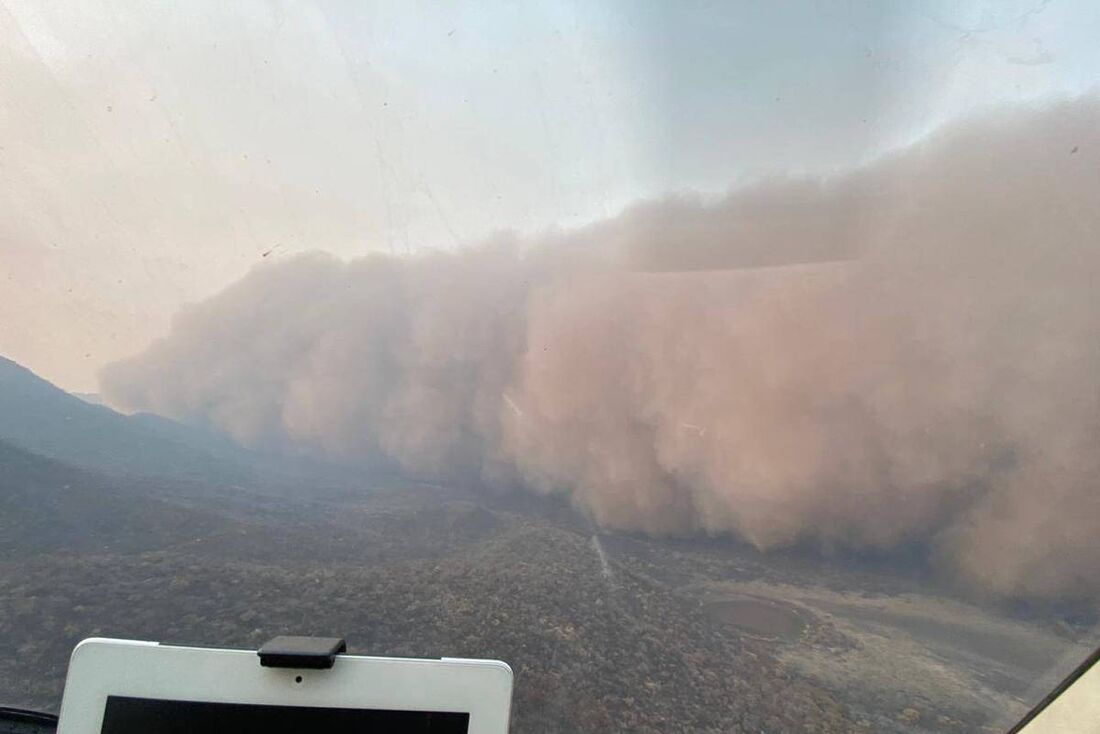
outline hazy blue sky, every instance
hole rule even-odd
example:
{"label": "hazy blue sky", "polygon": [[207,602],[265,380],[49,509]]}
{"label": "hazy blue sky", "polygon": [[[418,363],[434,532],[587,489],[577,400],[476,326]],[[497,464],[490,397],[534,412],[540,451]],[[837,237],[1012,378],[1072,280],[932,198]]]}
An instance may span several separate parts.
{"label": "hazy blue sky", "polygon": [[636,199],[684,189],[718,193],[750,177],[845,168],[914,138],[946,120],[991,106],[1092,91],[1100,78],[1100,9],[1095,2],[624,2],[424,3],[215,1],[159,2],[0,0],[0,350],[68,388],[90,391],[99,365],[137,350],[162,331],[181,304],[209,296],[264,258],[323,248],[349,258],[369,251],[462,246],[501,228],[530,232],[608,217]]}

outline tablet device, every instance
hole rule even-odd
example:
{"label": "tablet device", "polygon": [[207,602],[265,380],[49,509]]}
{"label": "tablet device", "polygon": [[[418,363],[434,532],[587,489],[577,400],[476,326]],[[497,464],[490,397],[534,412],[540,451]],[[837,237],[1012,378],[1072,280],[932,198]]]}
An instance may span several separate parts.
{"label": "tablet device", "polygon": [[71,657],[61,709],[58,734],[177,734],[199,732],[209,734],[280,734],[284,732],[428,734],[507,734],[512,686],[511,668],[499,661],[442,658],[432,660],[336,655],[330,669],[263,667],[256,651],[169,646],[148,642],[90,638],[77,645]]}

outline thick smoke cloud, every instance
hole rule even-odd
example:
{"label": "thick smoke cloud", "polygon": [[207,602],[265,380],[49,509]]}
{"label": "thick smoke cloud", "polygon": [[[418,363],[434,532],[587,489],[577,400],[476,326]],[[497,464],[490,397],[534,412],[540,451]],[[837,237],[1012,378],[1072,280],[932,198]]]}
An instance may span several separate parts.
{"label": "thick smoke cloud", "polygon": [[1100,590],[1100,263],[1100,102],[1084,98],[1036,109],[1002,113],[947,129],[867,167],[823,181],[767,181],[714,200],[679,198],[642,204],[611,220],[530,241],[499,240],[456,253],[342,262],[318,255],[261,267],[219,296],[179,314],[168,337],[103,373],[103,391],[116,405],[216,424],[246,443],[313,451],[356,461],[394,464],[409,471],[564,494],[604,526],[660,533],[730,533],[765,549],[800,544],[860,548],[924,542],[946,570],[982,589],[1009,596],[1098,596]]}

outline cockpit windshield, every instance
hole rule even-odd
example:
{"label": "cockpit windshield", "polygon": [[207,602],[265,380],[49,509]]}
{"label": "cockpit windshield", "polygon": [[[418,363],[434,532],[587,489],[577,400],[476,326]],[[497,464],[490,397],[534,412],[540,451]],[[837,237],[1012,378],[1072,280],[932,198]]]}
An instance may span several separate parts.
{"label": "cockpit windshield", "polygon": [[437,4],[328,0],[150,3],[3,0],[0,12],[0,703],[56,712],[70,650],[90,635],[253,648],[276,634],[345,635],[352,651],[394,656],[501,658],[515,670],[513,732],[1004,732],[1096,647],[1100,580],[1100,45],[1100,7],[1088,2],[682,3],[561,2]]}

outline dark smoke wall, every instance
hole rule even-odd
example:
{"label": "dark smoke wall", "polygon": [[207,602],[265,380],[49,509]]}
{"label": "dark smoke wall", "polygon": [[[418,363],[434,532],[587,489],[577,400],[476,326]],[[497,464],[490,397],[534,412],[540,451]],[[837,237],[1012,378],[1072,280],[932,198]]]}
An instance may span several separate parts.
{"label": "dark smoke wall", "polygon": [[984,590],[1011,596],[1099,596],[1100,581],[1100,317],[1100,103],[1091,97],[993,115],[953,127],[864,168],[823,181],[766,181],[713,200],[685,197],[641,204],[614,219],[532,241],[499,240],[459,252],[341,262],[319,255],[261,267],[226,292],[179,315],[169,335],[143,354],[105,370],[102,390],[116,405],[215,423],[246,443],[312,451],[444,477],[465,476],[565,495],[604,526],[660,533],[731,533],[765,549],[803,543],[861,548],[924,542],[947,571]]}

